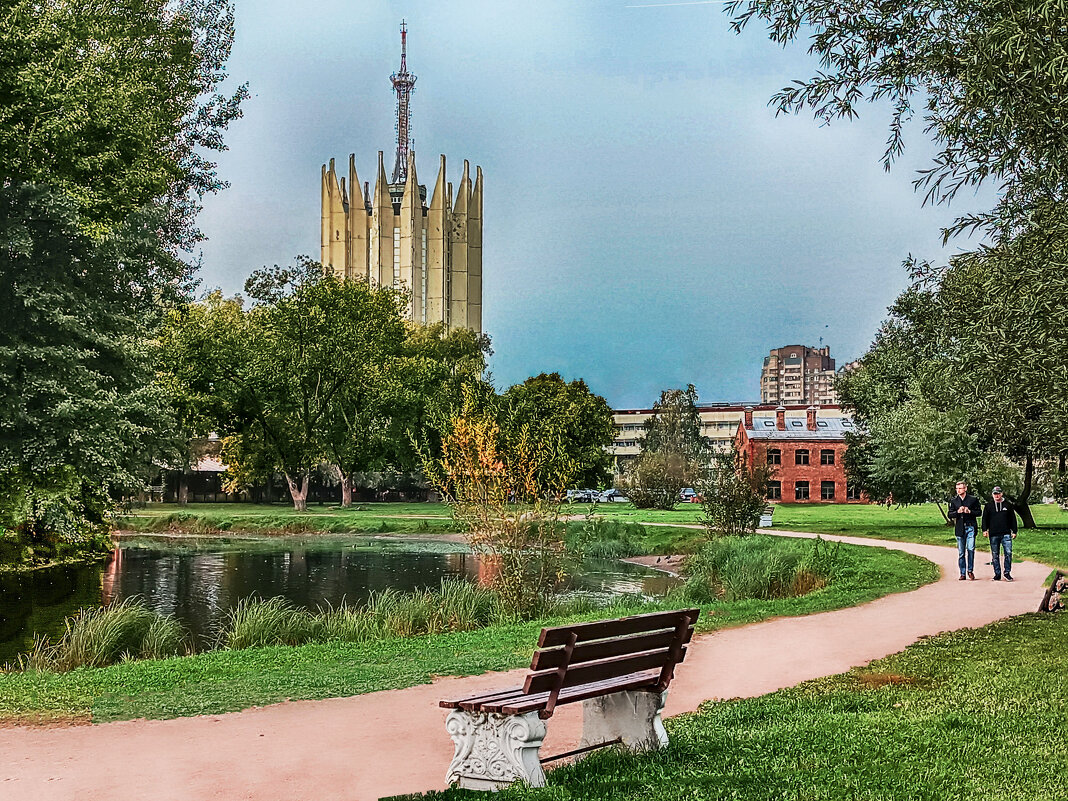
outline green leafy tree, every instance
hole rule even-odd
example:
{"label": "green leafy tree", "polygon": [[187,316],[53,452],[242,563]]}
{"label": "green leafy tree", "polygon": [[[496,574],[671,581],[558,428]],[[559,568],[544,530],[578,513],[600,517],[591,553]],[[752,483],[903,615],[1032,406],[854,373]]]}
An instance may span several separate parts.
{"label": "green leafy tree", "polygon": [[542,373],[510,388],[502,394],[503,403],[510,407],[510,425],[528,426],[531,436],[537,441],[558,440],[566,457],[574,466],[574,482],[585,487],[603,487],[611,477],[611,458],[605,448],[613,442],[615,432],[611,409],[604,398],[591,392],[583,380],[565,382],[558,373],[546,374]]}
{"label": "green leafy tree", "polygon": [[290,268],[259,270],[246,283],[246,291],[258,302],[245,312],[238,301],[226,301],[215,295],[190,320],[193,328],[185,339],[191,354],[186,363],[196,362],[198,352],[214,351],[201,365],[213,390],[224,394],[229,412],[223,430],[232,438],[227,451],[232,458],[260,466],[256,471],[234,463],[234,475],[253,475],[266,465],[284,475],[296,510],[304,510],[312,472],[321,462],[333,460],[344,481],[374,453],[364,449],[383,406],[374,384],[397,353],[405,333],[399,310],[404,299],[390,288],[374,288],[362,281],[340,280],[324,273],[319,264],[305,260]]}
{"label": "green leafy tree", "polygon": [[221,133],[236,116],[248,91],[243,86],[227,96],[219,92],[234,36],[232,4],[227,0],[105,0],[94,2],[13,0],[0,9],[0,179],[48,185],[76,200],[80,226],[98,236],[123,225],[129,215],[149,205],[166,209],[158,228],[167,244],[188,246],[198,239],[193,223],[200,197],[223,187],[205,153],[225,150]]}
{"label": "green leafy tree", "polygon": [[[0,473],[5,489],[3,504],[4,527],[35,543],[69,536],[85,541],[88,531],[99,531],[108,491],[119,493],[141,484],[144,467],[164,444],[158,433],[168,425],[165,405],[154,383],[147,339],[159,319],[161,295],[173,297],[186,268],[160,249],[155,234],[156,218],[148,214],[98,240],[83,232],[74,202],[41,187],[0,186],[0,292],[0,378]],[[84,525],[75,522],[81,510]]]}
{"label": "green leafy tree", "polygon": [[645,435],[641,443],[641,451],[627,472],[617,480],[617,485],[638,508],[672,509],[678,503],[679,493],[685,487],[691,487],[700,483],[704,475],[711,448],[709,440],[701,434],[701,420],[697,405],[697,392],[692,384],[685,389],[665,390],[654,405],[653,413],[644,425]]}

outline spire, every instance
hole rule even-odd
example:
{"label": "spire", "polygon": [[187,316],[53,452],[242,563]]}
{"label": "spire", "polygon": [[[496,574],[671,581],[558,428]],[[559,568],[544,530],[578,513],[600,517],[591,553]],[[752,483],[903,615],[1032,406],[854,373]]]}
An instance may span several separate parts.
{"label": "spire", "polygon": [[397,97],[397,147],[395,164],[391,184],[405,183],[407,176],[408,156],[411,145],[410,130],[411,115],[409,102],[411,93],[416,82],[416,76],[408,72],[406,62],[406,24],[403,19],[400,27],[402,48],[400,70],[391,75],[391,82]]}

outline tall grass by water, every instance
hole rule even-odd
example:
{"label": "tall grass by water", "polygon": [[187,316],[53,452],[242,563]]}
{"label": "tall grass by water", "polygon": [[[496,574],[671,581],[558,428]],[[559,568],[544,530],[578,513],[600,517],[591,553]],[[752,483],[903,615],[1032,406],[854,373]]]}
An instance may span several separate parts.
{"label": "tall grass by water", "polygon": [[600,559],[618,559],[646,554],[650,552],[647,542],[647,530],[642,525],[617,519],[593,517],[580,522],[569,523],[565,541],[569,550],[584,557]]}
{"label": "tall grass by water", "polygon": [[810,542],[784,540],[764,534],[745,537],[729,537],[712,540],[686,561],[684,571],[687,577],[684,594],[693,602],[704,603],[720,600],[762,599],[766,600],[803,595],[826,586],[833,580],[839,561],[839,546],[817,538]]}
{"label": "tall grass by water", "polygon": [[307,643],[332,641],[363,642],[370,640],[473,630],[490,625],[499,615],[498,599],[492,591],[469,582],[453,578],[444,578],[439,589],[407,594],[389,588],[372,594],[366,604],[350,606],[345,604],[312,612],[299,608],[282,598],[245,599],[232,610],[221,638],[222,647],[234,649],[272,645],[298,645]]}
{"label": "tall grass by water", "polygon": [[184,627],[173,617],[162,615],[148,608],[141,598],[133,597],[107,606],[82,610],[67,620],[65,634],[55,643],[50,643],[44,638],[37,638],[31,652],[18,659],[22,669],[62,672],[81,667],[98,667],[134,659],[159,659],[188,653],[188,638]]}

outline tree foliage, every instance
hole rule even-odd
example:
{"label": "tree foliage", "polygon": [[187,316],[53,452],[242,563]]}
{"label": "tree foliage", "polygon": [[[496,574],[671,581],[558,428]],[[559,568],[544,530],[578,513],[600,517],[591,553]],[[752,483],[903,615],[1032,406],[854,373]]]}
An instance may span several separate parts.
{"label": "tree foliage", "polygon": [[189,246],[198,238],[193,223],[199,198],[224,186],[204,152],[225,150],[221,133],[238,115],[247,91],[243,86],[228,96],[219,92],[234,36],[232,4],[227,0],[107,0],[90,4],[61,0],[45,3],[15,0],[0,9],[0,168],[4,180],[48,185],[76,201],[81,227],[97,236],[123,225],[129,215],[153,204],[167,210],[159,225],[167,244]]}
{"label": "tree foliage", "polygon": [[754,464],[749,464],[744,452],[733,449],[730,453],[717,454],[712,457],[711,465],[699,487],[705,514],[702,521],[711,536],[729,536],[749,534],[754,532],[767,502],[768,489],[775,470],[761,454]]}
{"label": "tree foliage", "polygon": [[916,182],[930,202],[949,202],[962,187],[975,187],[989,180],[997,184],[1001,202],[991,212],[961,219],[947,234],[975,224],[1008,230],[1022,223],[1039,200],[1064,199],[1068,183],[1068,44],[1066,0],[925,0],[889,3],[878,0],[730,0],[726,6],[736,32],[758,19],[766,23],[770,39],[783,45],[807,35],[810,53],[817,57],[821,68],[808,80],[797,80],[777,93],[770,102],[779,112],[792,113],[810,108],[822,122],[857,116],[862,103],[886,103],[892,109],[884,161],[887,169],[903,150],[906,123],[918,112],[939,150],[931,167],[921,172]]}
{"label": "tree foliage", "polygon": [[[0,473],[5,484],[6,528],[16,528],[34,540],[57,536],[85,536],[73,510],[83,508],[88,529],[99,528],[101,499],[109,493],[140,485],[147,463],[163,445],[159,432],[167,426],[164,404],[152,380],[151,353],[146,342],[160,316],[161,303],[175,299],[186,268],[160,248],[155,232],[157,218],[149,213],[133,218],[100,240],[84,234],[74,202],[45,188],[24,185],[0,186],[0,310]],[[45,507],[65,509],[61,515],[46,511]]]}
{"label": "tree foliage", "polygon": [[683,488],[696,486],[703,478],[711,447],[709,440],[701,434],[701,420],[697,405],[697,394],[694,385],[688,385],[686,390],[676,389],[663,391],[659,400],[654,404],[653,413],[644,424],[645,434],[641,442],[641,451],[627,471],[617,482],[618,488],[625,493],[634,505],[640,508],[672,509],[678,502],[680,492]]}
{"label": "tree foliage", "polygon": [[531,436],[538,441],[558,441],[567,459],[574,465],[573,482],[582,487],[603,487],[611,476],[611,458],[606,449],[613,441],[615,432],[611,409],[604,398],[591,392],[582,379],[566,383],[558,373],[542,373],[510,388],[502,394],[503,403],[510,408],[509,417],[511,424],[528,427]]}
{"label": "tree foliage", "polygon": [[454,518],[464,526],[469,543],[484,556],[504,609],[518,617],[530,617],[546,610],[562,576],[565,525],[559,514],[561,494],[574,475],[574,466],[556,438],[536,438],[529,426],[508,419],[508,406],[496,399],[488,401],[474,386],[466,391],[464,406],[438,422],[441,447],[440,457],[424,452],[423,468],[427,477],[452,507]]}

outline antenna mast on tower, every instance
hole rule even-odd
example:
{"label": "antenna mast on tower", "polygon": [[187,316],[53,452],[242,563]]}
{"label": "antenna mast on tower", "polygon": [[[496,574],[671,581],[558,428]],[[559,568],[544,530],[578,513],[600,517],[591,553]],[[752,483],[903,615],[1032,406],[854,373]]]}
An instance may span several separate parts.
{"label": "antenna mast on tower", "polygon": [[408,157],[411,143],[410,136],[410,96],[416,82],[416,76],[407,72],[406,59],[406,24],[403,19],[400,27],[402,48],[400,70],[391,75],[391,81],[397,96],[397,120],[396,124],[397,140],[396,159],[391,182],[395,184],[405,182],[407,177]]}

